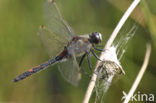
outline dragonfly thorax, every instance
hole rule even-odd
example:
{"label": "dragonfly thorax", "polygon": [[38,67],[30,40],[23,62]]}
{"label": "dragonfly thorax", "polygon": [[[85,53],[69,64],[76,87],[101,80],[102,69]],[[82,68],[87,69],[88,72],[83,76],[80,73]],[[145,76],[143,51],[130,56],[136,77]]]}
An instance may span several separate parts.
{"label": "dragonfly thorax", "polygon": [[98,44],[101,43],[102,39],[102,37],[101,33],[95,32],[94,32],[90,34],[89,37],[89,41],[92,43]]}
{"label": "dragonfly thorax", "polygon": [[82,55],[86,52],[89,52],[92,47],[92,43],[91,43],[87,40],[89,39],[84,37],[78,36],[76,37],[74,38],[76,39],[74,39],[69,43],[67,47],[68,55],[73,55],[73,54],[77,56],[81,56]]}

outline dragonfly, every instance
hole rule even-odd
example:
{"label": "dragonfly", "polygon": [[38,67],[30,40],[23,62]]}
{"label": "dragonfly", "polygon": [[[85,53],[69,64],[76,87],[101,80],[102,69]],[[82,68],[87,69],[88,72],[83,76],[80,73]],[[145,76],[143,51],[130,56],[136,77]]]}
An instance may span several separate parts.
{"label": "dragonfly", "polygon": [[[96,47],[95,45],[97,45],[101,43],[102,39],[102,34],[97,32],[93,32],[89,34],[81,35],[76,35],[73,30],[69,25],[63,18],[61,14],[59,9],[54,1],[47,1],[44,3],[43,10],[45,22],[45,25],[42,25],[39,30],[38,34],[52,59],[51,59],[44,63],[38,66],[32,68],[21,74],[12,80],[15,82],[17,82],[26,78],[33,74],[37,73],[37,72],[46,68],[53,64],[58,63],[59,63],[58,68],[60,71],[63,77],[69,82],[74,85],[77,85],[81,77],[80,70],[81,72],[80,68],[85,57],[87,56],[88,60],[89,68],[92,69],[90,62],[90,57],[91,52],[98,60],[100,60],[94,51],[94,50],[103,51],[102,49]],[[78,64],[78,59],[80,56],[79,62]]]}

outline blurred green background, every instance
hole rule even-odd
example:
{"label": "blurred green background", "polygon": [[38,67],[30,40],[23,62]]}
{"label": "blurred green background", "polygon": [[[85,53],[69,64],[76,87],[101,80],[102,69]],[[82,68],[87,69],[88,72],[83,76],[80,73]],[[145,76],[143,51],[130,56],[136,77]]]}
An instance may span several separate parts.
{"label": "blurred green background", "polygon": [[[0,103],[81,103],[85,94],[89,82],[89,78],[87,76],[83,76],[83,78],[80,82],[79,86],[75,87],[65,81],[61,76],[58,70],[56,65],[51,67],[48,69],[41,72],[22,81],[14,84],[11,80],[19,74],[30,68],[40,64],[49,59],[49,57],[40,39],[37,35],[38,29],[40,25],[44,24],[42,9],[44,0],[0,0]],[[141,19],[142,21],[138,24],[139,26],[138,32],[135,35],[130,41],[127,46],[127,50],[121,61],[121,63],[126,73],[126,76],[121,76],[119,80],[112,85],[106,95],[105,103],[120,103],[123,95],[122,91],[128,92],[143,62],[146,46],[146,42],[149,41],[152,43],[152,52],[149,65],[145,74],[140,84],[136,91],[149,94],[151,93],[156,95],[156,53],[155,49],[156,45],[156,0],[143,0],[139,6],[139,11],[133,14],[132,18],[137,22]],[[103,44],[105,43],[119,20],[129,5],[133,0],[55,0],[59,7],[63,16],[70,24],[77,34],[82,34],[89,33],[95,31],[101,32],[103,35]],[[92,103],[93,103],[95,95],[94,93],[90,101]],[[93,64],[97,63],[95,59],[93,59]],[[134,18],[141,18],[138,20]]]}

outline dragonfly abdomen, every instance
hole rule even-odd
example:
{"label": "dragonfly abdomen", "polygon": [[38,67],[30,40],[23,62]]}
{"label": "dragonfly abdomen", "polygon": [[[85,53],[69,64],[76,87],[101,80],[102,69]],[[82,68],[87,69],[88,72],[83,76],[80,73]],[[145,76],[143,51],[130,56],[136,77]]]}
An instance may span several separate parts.
{"label": "dragonfly abdomen", "polygon": [[62,59],[63,58],[59,56],[55,57],[57,58],[51,59],[48,61],[40,65],[30,69],[18,76],[14,79],[13,78],[13,82],[17,82],[23,79],[24,79],[29,76],[39,71],[44,69],[52,64],[53,64],[58,61]]}

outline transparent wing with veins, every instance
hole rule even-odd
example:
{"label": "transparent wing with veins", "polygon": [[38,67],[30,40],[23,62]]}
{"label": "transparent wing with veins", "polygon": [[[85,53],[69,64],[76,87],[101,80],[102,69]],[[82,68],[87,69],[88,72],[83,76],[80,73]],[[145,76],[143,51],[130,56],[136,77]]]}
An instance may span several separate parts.
{"label": "transparent wing with veins", "polygon": [[39,30],[38,34],[40,37],[48,53],[51,58],[53,58],[57,55],[58,55],[59,52],[63,50],[65,45],[66,45],[67,41],[59,35],[57,35],[51,31],[47,27],[43,26],[41,26]]}
{"label": "transparent wing with veins", "polygon": [[59,64],[59,70],[61,73],[61,74],[64,78],[66,80],[72,84],[72,85],[77,86],[79,81],[81,78],[80,69],[76,58],[74,54],[73,54],[72,58],[71,58],[65,62],[62,62],[60,66]]}
{"label": "transparent wing with veins", "polygon": [[[41,26],[39,33],[38,33],[43,43],[47,50],[49,55],[52,57],[54,57],[60,53],[64,48],[67,44],[72,38],[74,35],[74,33],[72,29],[68,24],[62,17],[58,8],[55,2],[51,2],[47,1],[44,5],[43,8],[45,23],[46,23],[45,26]],[[59,69],[63,77],[69,82],[74,85],[77,85],[80,78],[79,67],[75,56],[73,53],[73,56],[69,59],[64,62],[61,62],[61,64],[59,64]]]}
{"label": "transparent wing with veins", "polygon": [[58,7],[57,6],[55,2],[51,1],[47,1],[47,3],[46,1],[43,7],[43,13],[46,25],[50,30],[52,30],[55,34],[60,35],[67,40],[70,41],[74,35],[74,33],[72,29],[69,25],[63,18],[60,12]]}

